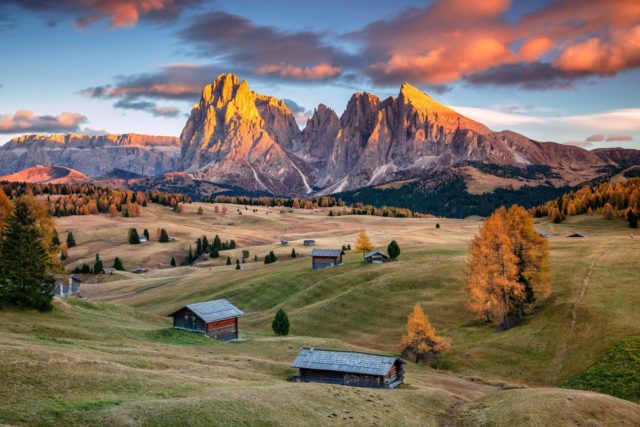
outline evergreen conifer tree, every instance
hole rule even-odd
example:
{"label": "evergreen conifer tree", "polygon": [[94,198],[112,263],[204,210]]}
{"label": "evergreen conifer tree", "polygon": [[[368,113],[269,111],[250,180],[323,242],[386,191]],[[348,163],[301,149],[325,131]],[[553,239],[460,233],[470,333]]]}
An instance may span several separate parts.
{"label": "evergreen conifer tree", "polygon": [[68,249],[73,247],[76,246],[76,242],[72,232],[68,232],[67,235],[66,241]]}
{"label": "evergreen conifer tree", "polygon": [[226,261],[226,265],[231,265],[232,263],[230,257],[228,256]]}
{"label": "evergreen conifer tree", "polygon": [[176,262],[174,257],[172,257],[170,263],[170,264],[172,267],[176,267]]}
{"label": "evergreen conifer tree", "polygon": [[125,270],[121,260],[117,257],[114,259],[113,268],[120,271],[124,271]]}
{"label": "evergreen conifer tree", "polygon": [[387,250],[389,256],[392,260],[396,260],[399,256],[401,252],[400,248],[396,241],[394,240],[389,243]]}
{"label": "evergreen conifer tree", "polygon": [[103,269],[103,264],[99,257],[99,254],[96,254],[93,270],[94,274],[97,275],[102,273]]}
{"label": "evergreen conifer tree", "polygon": [[284,336],[288,335],[290,326],[287,314],[281,309],[279,309],[276,314],[273,320],[272,325],[273,330],[277,335]]}
{"label": "evergreen conifer tree", "polygon": [[238,270],[240,270],[241,269],[240,262],[237,258],[236,260],[236,265],[235,269]]}
{"label": "evergreen conifer tree", "polygon": [[293,248],[291,253],[291,257],[294,258],[298,257],[297,256],[297,252],[296,254],[295,248]]}
{"label": "evergreen conifer tree", "polygon": [[146,238],[148,242],[150,240],[150,236],[148,230],[146,228],[143,230],[143,234]]}
{"label": "evergreen conifer tree", "polygon": [[52,307],[53,291],[55,283],[54,278],[46,271],[49,259],[36,222],[36,218],[25,201],[20,198],[16,200],[13,212],[8,219],[0,240],[0,305],[8,303],[23,307],[34,308],[41,311],[49,311]]}
{"label": "evergreen conifer tree", "polygon": [[163,227],[160,231],[159,242],[164,243],[168,242],[169,241],[169,237],[168,234],[164,228]]}
{"label": "evergreen conifer tree", "polygon": [[128,232],[128,240],[129,244],[140,244],[139,234],[138,233],[136,228],[130,228]]}

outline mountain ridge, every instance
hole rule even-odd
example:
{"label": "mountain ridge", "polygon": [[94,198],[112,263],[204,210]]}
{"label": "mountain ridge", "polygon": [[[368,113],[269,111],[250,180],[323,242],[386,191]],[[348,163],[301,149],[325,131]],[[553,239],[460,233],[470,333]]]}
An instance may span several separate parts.
{"label": "mountain ridge", "polygon": [[[94,178],[118,169],[149,177],[157,177],[169,172],[186,172],[195,179],[242,188],[248,191],[287,196],[325,195],[429,176],[433,171],[468,169],[470,163],[524,168],[538,165],[550,168],[547,179],[518,177],[518,184],[564,186],[573,186],[605,175],[613,170],[640,163],[640,151],[627,149],[602,149],[590,151],[578,147],[550,142],[539,142],[509,130],[495,132],[483,124],[460,114],[408,83],[402,84],[397,95],[382,99],[368,92],[354,92],[340,116],[324,104],[317,105],[303,130],[298,127],[293,113],[283,100],[252,91],[247,81],[225,72],[203,87],[200,100],[193,108],[179,138],[132,134],[95,136],[79,135],[28,135],[15,138],[0,149],[0,173],[7,174],[38,164],[70,167]],[[479,174],[465,173],[469,180]]]}

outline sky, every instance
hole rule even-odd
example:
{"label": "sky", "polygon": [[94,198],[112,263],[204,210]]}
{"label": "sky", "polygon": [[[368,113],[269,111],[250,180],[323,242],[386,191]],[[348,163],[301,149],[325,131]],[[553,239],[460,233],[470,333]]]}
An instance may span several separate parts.
{"label": "sky", "polygon": [[636,0],[442,0],[426,1],[404,0],[326,0],[319,2],[246,0],[237,2],[196,0],[1,0],[0,11],[0,144],[22,133],[136,133],[179,136],[192,106],[199,101],[201,88],[222,72],[234,72],[258,92],[284,99],[295,114],[301,129],[319,102],[341,114],[353,92],[366,91],[384,97],[397,96],[401,83],[410,82],[441,102],[497,131],[510,129],[536,140],[573,144],[589,149],[615,146],[640,149],[640,1]]}

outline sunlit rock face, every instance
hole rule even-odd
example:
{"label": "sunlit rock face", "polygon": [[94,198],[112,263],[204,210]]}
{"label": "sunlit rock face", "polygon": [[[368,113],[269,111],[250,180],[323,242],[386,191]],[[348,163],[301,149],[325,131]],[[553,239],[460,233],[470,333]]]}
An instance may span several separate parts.
{"label": "sunlit rock face", "polygon": [[146,176],[156,176],[168,171],[177,170],[179,158],[179,139],[174,137],[128,134],[119,135],[109,134],[103,135],[62,134],[58,135],[25,135],[12,139],[0,148],[0,174],[5,175],[17,172],[29,167],[39,165],[68,167],[76,170],[90,177],[99,177],[117,168]]}
{"label": "sunlit rock face", "polygon": [[251,191],[263,191],[279,194],[304,194],[310,191],[304,174],[284,148],[291,141],[300,138],[301,133],[290,110],[282,101],[272,97],[260,95],[250,90],[246,81],[240,82],[234,74],[223,74],[204,87],[200,102],[194,106],[181,136],[181,168],[199,178],[238,186]]}

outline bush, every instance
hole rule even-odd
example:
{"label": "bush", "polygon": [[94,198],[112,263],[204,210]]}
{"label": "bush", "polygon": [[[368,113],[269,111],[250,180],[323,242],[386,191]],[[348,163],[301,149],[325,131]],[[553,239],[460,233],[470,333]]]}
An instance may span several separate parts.
{"label": "bush", "polygon": [[159,242],[164,243],[168,242],[169,241],[169,237],[168,234],[164,228],[163,227],[160,231]]}
{"label": "bush", "polygon": [[226,265],[231,265],[232,263],[230,257],[228,256],[226,261]]}
{"label": "bush", "polygon": [[389,256],[392,260],[396,260],[399,256],[401,252],[400,248],[396,241],[394,240],[389,243],[387,250]]}
{"label": "bush", "polygon": [[124,271],[125,270],[123,265],[121,261],[118,257],[116,257],[113,264],[113,268],[120,271]]}
{"label": "bush", "polygon": [[281,309],[279,309],[276,314],[273,320],[272,324],[272,328],[275,334],[280,336],[284,336],[288,335],[290,326],[287,314]]}
{"label": "bush", "polygon": [[68,232],[66,241],[68,249],[73,247],[76,246],[76,242],[72,232]]}
{"label": "bush", "polygon": [[172,267],[176,267],[176,262],[174,257],[172,257],[170,263],[170,264]]}

